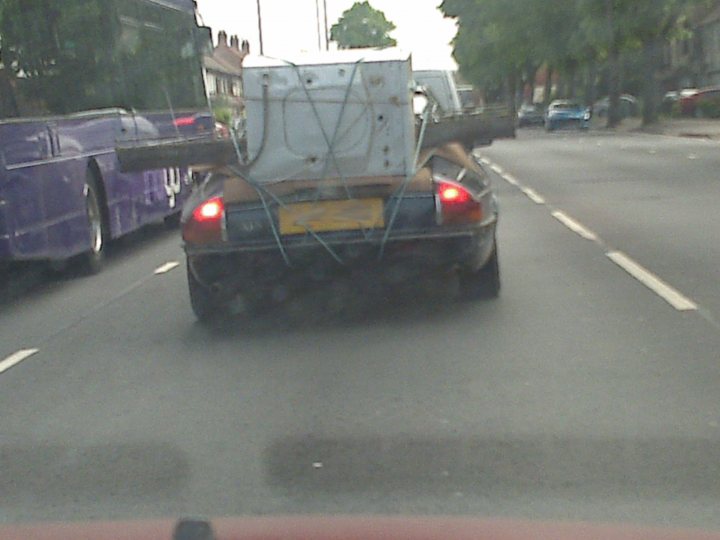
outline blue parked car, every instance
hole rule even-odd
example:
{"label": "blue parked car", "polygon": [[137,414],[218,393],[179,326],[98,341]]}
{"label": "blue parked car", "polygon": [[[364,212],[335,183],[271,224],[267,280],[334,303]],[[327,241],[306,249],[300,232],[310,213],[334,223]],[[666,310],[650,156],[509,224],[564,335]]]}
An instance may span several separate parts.
{"label": "blue parked car", "polygon": [[545,127],[547,131],[553,131],[556,129],[564,127],[576,127],[582,129],[588,129],[590,119],[592,115],[591,110],[587,107],[573,101],[565,100],[557,100],[552,102],[548,108],[545,118]]}

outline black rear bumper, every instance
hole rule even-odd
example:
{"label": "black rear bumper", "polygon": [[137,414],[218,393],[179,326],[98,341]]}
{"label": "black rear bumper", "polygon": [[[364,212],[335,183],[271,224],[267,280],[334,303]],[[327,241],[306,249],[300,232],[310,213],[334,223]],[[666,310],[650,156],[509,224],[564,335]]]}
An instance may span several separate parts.
{"label": "black rear bumper", "polygon": [[383,247],[382,234],[377,234],[370,238],[346,238],[341,241],[325,238],[326,246],[311,237],[284,238],[282,251],[277,243],[264,243],[260,245],[247,245],[185,246],[190,268],[198,282],[228,296],[251,289],[268,289],[280,284],[305,286],[309,283],[327,283],[337,278],[361,275],[384,281],[410,281],[419,275],[456,269],[477,270],[493,255],[496,224],[495,220],[477,227],[447,231],[419,232],[392,236]]}

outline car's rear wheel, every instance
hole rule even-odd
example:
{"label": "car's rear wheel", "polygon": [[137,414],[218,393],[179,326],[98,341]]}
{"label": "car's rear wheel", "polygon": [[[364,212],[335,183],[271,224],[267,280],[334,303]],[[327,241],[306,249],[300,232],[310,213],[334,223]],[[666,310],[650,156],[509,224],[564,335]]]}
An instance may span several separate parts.
{"label": "car's rear wheel", "polygon": [[187,273],[188,287],[191,307],[198,321],[205,324],[213,322],[219,318],[221,311],[221,306],[210,289],[198,281],[193,272],[189,260],[187,263]]}
{"label": "car's rear wheel", "polygon": [[84,189],[85,193],[85,206],[88,223],[88,230],[90,247],[89,251],[84,254],[81,260],[83,271],[88,274],[95,274],[99,273],[103,266],[105,255],[105,250],[108,233],[106,229],[103,208],[103,201],[99,186],[99,182],[91,170],[88,170]]}
{"label": "car's rear wheel", "polygon": [[471,300],[477,300],[497,298],[500,293],[501,286],[499,262],[497,242],[495,242],[493,252],[490,258],[483,267],[473,272],[464,272],[460,274],[460,292],[461,298]]}

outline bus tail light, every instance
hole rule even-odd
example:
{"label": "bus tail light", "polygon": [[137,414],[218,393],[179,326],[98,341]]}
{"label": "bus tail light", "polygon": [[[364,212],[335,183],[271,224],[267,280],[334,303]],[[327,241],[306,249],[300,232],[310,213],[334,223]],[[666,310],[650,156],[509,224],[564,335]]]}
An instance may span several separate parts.
{"label": "bus tail light", "polygon": [[443,180],[436,181],[436,195],[438,204],[440,224],[462,224],[482,221],[483,217],[483,211],[482,202],[476,199],[472,192],[460,183]]}
{"label": "bus tail light", "polygon": [[182,234],[185,242],[192,244],[199,244],[214,243],[222,241],[223,237],[223,228],[225,213],[225,209],[224,202],[222,197],[214,197],[202,203],[194,209],[189,220],[183,226]]}

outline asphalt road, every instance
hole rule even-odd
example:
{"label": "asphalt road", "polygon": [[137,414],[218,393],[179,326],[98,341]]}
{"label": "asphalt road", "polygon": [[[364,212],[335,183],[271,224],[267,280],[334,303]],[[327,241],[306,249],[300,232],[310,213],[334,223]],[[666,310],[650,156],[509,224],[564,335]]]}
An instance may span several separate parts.
{"label": "asphalt road", "polygon": [[720,308],[719,146],[708,142],[639,135],[553,134],[531,131],[481,152],[509,181],[496,174],[502,212],[500,240],[503,292],[497,301],[454,303],[451,282],[373,306],[359,297],[347,301],[346,312],[330,318],[316,311],[311,300],[249,322],[236,320],[209,331],[196,324],[189,308],[182,264],[156,276],[156,269],[182,260],[177,234],[153,230],[131,245],[117,248],[104,273],[90,278],[41,279],[18,294],[8,294],[0,307],[0,358],[19,362],[0,375],[0,521],[148,518],[156,516],[324,513],[455,514],[547,520],[584,520],[720,528]]}

